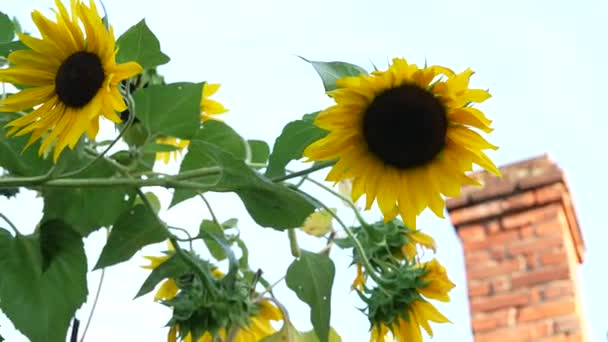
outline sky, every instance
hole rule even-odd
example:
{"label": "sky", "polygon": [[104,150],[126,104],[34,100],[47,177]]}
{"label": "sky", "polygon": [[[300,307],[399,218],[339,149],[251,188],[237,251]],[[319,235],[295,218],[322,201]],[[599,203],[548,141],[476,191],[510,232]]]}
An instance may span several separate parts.
{"label": "sky", "polygon": [[[489,140],[501,148],[490,155],[499,166],[547,153],[566,173],[586,245],[585,259],[579,270],[584,308],[591,341],[605,341],[608,321],[604,279],[608,254],[603,197],[608,191],[605,131],[608,126],[605,103],[608,51],[606,44],[608,2],[583,0],[491,1],[474,0],[376,1],[346,0],[324,1],[246,0],[202,1],[108,0],[104,3],[117,36],[144,17],[172,62],[159,68],[169,82],[185,81],[222,83],[216,98],[231,110],[223,119],[245,137],[265,140],[271,145],[285,123],[331,104],[314,69],[295,55],[311,60],[351,62],[370,70],[374,64],[383,70],[392,57],[402,57],[419,64],[441,64],[460,72],[470,66],[475,72],[471,86],[490,90],[493,97],[480,107],[495,123]],[[100,298],[86,341],[165,341],[170,311],[153,301],[151,295],[132,300],[148,272],[138,266],[145,264],[142,256],[158,254],[165,246],[161,244],[146,247],[128,262],[107,270]],[[419,220],[419,227],[434,237],[439,247],[436,257],[444,264],[457,287],[452,291],[452,302],[436,305],[454,324],[435,325],[435,341],[472,341],[462,250],[451,223],[426,213]],[[286,234],[254,226],[236,196],[224,194],[210,197],[220,220],[238,216],[243,237],[250,246],[252,267],[262,267],[270,281],[283,275],[291,260]],[[355,273],[344,253],[332,251],[337,270],[332,300],[332,324],[345,341],[367,341],[369,324],[357,308],[363,307],[349,287]],[[29,191],[9,201],[0,197],[0,208],[23,232],[31,231],[41,216],[42,202]],[[208,215],[200,201],[192,200],[161,214],[171,224],[196,230],[201,220]],[[26,31],[36,32],[28,13],[37,8],[48,14],[53,2],[49,0],[1,1],[0,11],[17,16]],[[286,304],[298,329],[311,329],[307,308],[281,283],[275,294]],[[91,268],[104,244],[104,233],[98,231],[85,240]],[[89,275],[89,301],[76,313],[82,322],[88,317],[100,274],[98,270]],[[10,342],[26,341],[0,313],[0,334]],[[321,248],[319,240],[301,237],[302,247],[314,250]],[[165,192],[157,191],[166,210],[171,197]],[[329,197],[324,197],[346,215],[347,209]],[[366,214],[370,220],[378,218],[378,211]]]}

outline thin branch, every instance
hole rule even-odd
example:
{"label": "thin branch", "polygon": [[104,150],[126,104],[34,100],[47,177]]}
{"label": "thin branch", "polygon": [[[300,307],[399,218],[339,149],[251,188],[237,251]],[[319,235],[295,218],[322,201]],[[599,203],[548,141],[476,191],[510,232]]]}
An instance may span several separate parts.
{"label": "thin branch", "polygon": [[89,316],[81,337],[79,342],[83,342],[84,340],[89,327],[92,321],[92,318],[96,309],[96,305],[97,305],[104,280],[105,274],[105,268],[101,268],[101,274],[95,297],[92,306]]}
{"label": "thin branch", "polygon": [[15,225],[13,223],[8,217],[1,213],[0,214],[0,218],[2,218],[11,228],[15,233],[17,236],[21,236],[22,235]]}
{"label": "thin branch", "polygon": [[296,258],[300,258],[301,256],[301,251],[297,241],[297,237],[296,232],[294,228],[291,228],[287,230],[287,231],[290,244],[290,248],[292,256]]}
{"label": "thin branch", "polygon": [[216,216],[209,202],[202,193],[198,196],[202,199],[206,206],[211,216],[214,223],[221,227],[221,225]]}
{"label": "thin branch", "polygon": [[335,161],[323,161],[325,162],[320,162],[307,169],[306,169],[286,175],[285,176],[277,177],[270,179],[274,182],[281,182],[289,179],[296,178],[302,176],[307,175],[311,173],[325,168],[331,166],[335,164]]}
{"label": "thin branch", "polygon": [[348,204],[354,212],[357,218],[361,225],[366,226],[370,226],[365,220],[357,207],[352,201],[352,200],[346,197],[335,191],[329,187],[320,182],[309,177],[306,177],[306,180],[314,184],[335,196],[340,199],[344,202]]}

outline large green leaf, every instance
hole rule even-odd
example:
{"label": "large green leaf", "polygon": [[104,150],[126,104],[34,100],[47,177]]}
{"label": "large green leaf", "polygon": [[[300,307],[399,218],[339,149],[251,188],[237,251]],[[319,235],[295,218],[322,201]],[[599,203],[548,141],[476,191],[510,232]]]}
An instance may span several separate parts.
{"label": "large green leaf", "polygon": [[15,35],[14,32],[15,32],[15,28],[13,23],[11,20],[7,15],[2,12],[0,12],[0,43],[7,43],[12,41]]}
{"label": "large green leaf", "polygon": [[217,146],[226,151],[231,153],[234,157],[240,160],[245,160],[247,153],[247,142],[232,128],[223,122],[217,121],[206,121],[202,128],[198,130],[196,134],[192,137],[191,141],[200,141],[209,143]]}
{"label": "large green leaf", "polygon": [[[48,221],[41,226],[40,230],[53,229],[53,236],[62,236],[57,242],[41,238],[38,234],[13,237],[5,230],[0,229],[0,300],[0,308],[20,331],[33,342],[65,342],[70,320],[76,311],[86,299],[87,293],[86,275],[87,271],[87,263],[82,241],[78,235],[72,232],[67,224],[56,221]],[[48,266],[43,272],[43,262],[45,254],[48,259]],[[53,227],[45,227],[48,223]]]}
{"label": "large green leaf", "polygon": [[285,176],[285,168],[290,161],[300,159],[305,148],[312,143],[324,137],[328,132],[314,125],[313,120],[303,119],[290,122],[284,128],[281,134],[276,140],[272,153],[269,158],[269,164],[265,175],[270,178]]}
{"label": "large green leaf", "polygon": [[362,74],[367,74],[367,71],[361,67],[350,63],[334,61],[330,62],[313,61],[309,61],[303,58],[303,59],[311,64],[315,69],[321,78],[326,91],[329,91],[337,89],[336,81],[341,78],[351,76],[358,76]]}
{"label": "large green leaf", "polygon": [[29,48],[20,41],[11,41],[13,42],[0,43],[0,56],[5,57],[6,57],[12,52],[18,50],[22,50],[27,49]]}
{"label": "large green leaf", "polygon": [[[95,188],[91,187],[81,188],[44,188],[42,192],[44,203],[43,211],[45,220],[54,219],[61,219],[70,225],[84,237],[99,228],[111,226],[122,213],[130,207],[135,196],[134,190],[126,186],[120,187]],[[79,174],[78,178],[110,178],[117,174],[113,166],[101,159],[87,170]],[[82,164],[90,161],[92,157],[83,157]]]}
{"label": "large green leaf", "polygon": [[[240,197],[252,217],[259,225],[279,229],[298,227],[315,208],[311,202],[297,193],[279,184],[274,184],[256,172],[233,154],[222,149],[216,145],[200,140],[192,140],[187,153],[181,165],[180,172],[189,171],[205,167],[217,166],[221,168],[221,172],[217,175],[196,179],[190,179],[189,181],[201,184],[201,191],[234,192]],[[172,203],[172,206],[197,194],[195,191],[185,189],[176,189]]]}
{"label": "large green leaf", "polygon": [[331,306],[331,294],[335,272],[335,267],[333,261],[327,256],[314,253],[302,250],[302,255],[289,266],[286,276],[286,285],[303,301],[308,304],[311,310],[311,321],[315,331],[321,342],[329,342]]}
{"label": "large green leaf", "polygon": [[200,105],[202,93],[202,83],[174,83],[167,85],[153,85],[136,92],[134,96],[137,112],[137,116],[151,135],[156,136],[161,135],[175,137],[185,139],[189,139],[197,132],[200,122]]}
{"label": "large green leaf", "polygon": [[27,177],[45,174],[49,170],[52,165],[52,161],[50,158],[44,159],[38,155],[39,142],[32,144],[27,150],[23,151],[23,149],[29,139],[28,135],[17,137],[6,137],[8,127],[5,127],[9,122],[19,117],[19,115],[12,113],[0,113],[0,167],[6,170],[10,175]]}
{"label": "large green leaf", "polygon": [[134,61],[138,63],[145,69],[146,69],[169,62],[170,58],[161,51],[159,42],[155,35],[149,29],[144,19],[137,24],[133,26],[120,36],[116,43],[119,48],[116,58],[117,63],[122,63],[130,61]]}
{"label": "large green leaf", "polygon": [[190,270],[189,266],[178,256],[173,253],[167,260],[154,269],[146,279],[142,285],[135,298],[142,296],[152,291],[156,286],[159,283],[164,279],[169,278],[174,278],[174,280]]}
{"label": "large green leaf", "polygon": [[[209,251],[214,258],[219,261],[226,259],[227,256],[225,251],[221,244],[220,244],[211,236],[219,236],[224,237],[224,232],[222,226],[210,220],[203,220],[200,226],[201,235]],[[202,234],[202,232],[210,233],[208,234]]]}
{"label": "large green leaf", "polygon": [[98,261],[95,267],[97,269],[113,265],[128,260],[138,251],[146,245],[163,241],[168,238],[166,231],[153,212],[145,205],[139,204],[123,213],[115,222],[110,234],[107,242],[102,251]]}
{"label": "large green leaf", "polygon": [[268,144],[264,141],[258,140],[248,140],[250,151],[250,162],[253,163],[262,165],[267,163],[269,156],[270,152]]}

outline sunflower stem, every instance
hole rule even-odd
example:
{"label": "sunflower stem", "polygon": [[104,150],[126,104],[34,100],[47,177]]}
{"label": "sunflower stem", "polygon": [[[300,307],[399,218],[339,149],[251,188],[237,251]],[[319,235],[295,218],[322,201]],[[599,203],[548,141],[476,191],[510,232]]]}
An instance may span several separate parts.
{"label": "sunflower stem", "polygon": [[309,177],[306,177],[306,180],[314,184],[335,196],[341,200],[349,205],[355,214],[357,219],[361,225],[366,227],[371,226],[365,220],[357,207],[352,200],[346,197],[335,191],[329,187],[320,182]]}
{"label": "sunflower stem", "polygon": [[0,218],[2,218],[11,228],[15,233],[17,236],[21,236],[22,235],[15,225],[13,223],[8,217],[1,213],[0,214]]}
{"label": "sunflower stem", "polygon": [[293,257],[298,258],[302,257],[301,256],[301,250],[298,244],[297,237],[295,229],[292,228],[287,230],[290,246],[291,253]]}
{"label": "sunflower stem", "polygon": [[218,221],[217,217],[214,212],[210,203],[205,197],[202,193],[198,195],[203,201],[209,212],[212,219],[215,224],[221,227],[222,226],[220,222]]}
{"label": "sunflower stem", "polygon": [[331,160],[333,161],[328,161],[320,162],[307,169],[306,169],[289,174],[284,176],[276,177],[272,178],[271,180],[276,183],[277,182],[281,182],[286,180],[303,176],[328,167],[334,165],[335,161]]}
{"label": "sunflower stem", "polygon": [[368,271],[371,278],[376,282],[378,286],[382,287],[386,282],[380,275],[376,274],[375,270],[372,266],[370,261],[365,252],[364,248],[361,243],[354,234],[350,228],[346,226],[346,225],[335,212],[322,202],[305,192],[294,187],[293,190],[300,193],[305,196],[307,196],[320,204],[322,207],[324,209],[333,216],[333,217],[344,230],[348,236],[352,240],[355,249],[359,254],[362,260],[364,266]]}

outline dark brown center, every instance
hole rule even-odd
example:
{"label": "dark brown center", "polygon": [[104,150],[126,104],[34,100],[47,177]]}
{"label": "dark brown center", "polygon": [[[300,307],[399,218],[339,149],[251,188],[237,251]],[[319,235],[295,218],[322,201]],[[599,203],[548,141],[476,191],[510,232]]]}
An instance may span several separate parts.
{"label": "dark brown center", "polygon": [[55,84],[56,92],[60,101],[68,107],[75,108],[81,108],[88,104],[94,97],[102,85],[105,78],[103,67],[100,59],[96,54],[88,52],[81,51],[73,54],[66,59],[60,67],[56,75]]}
{"label": "dark brown center", "polygon": [[423,165],[429,162],[443,149],[448,125],[445,108],[438,98],[426,90],[410,83],[396,88],[390,89],[376,97],[364,114],[363,127],[364,137],[370,151],[385,163],[401,169],[405,169]]}

